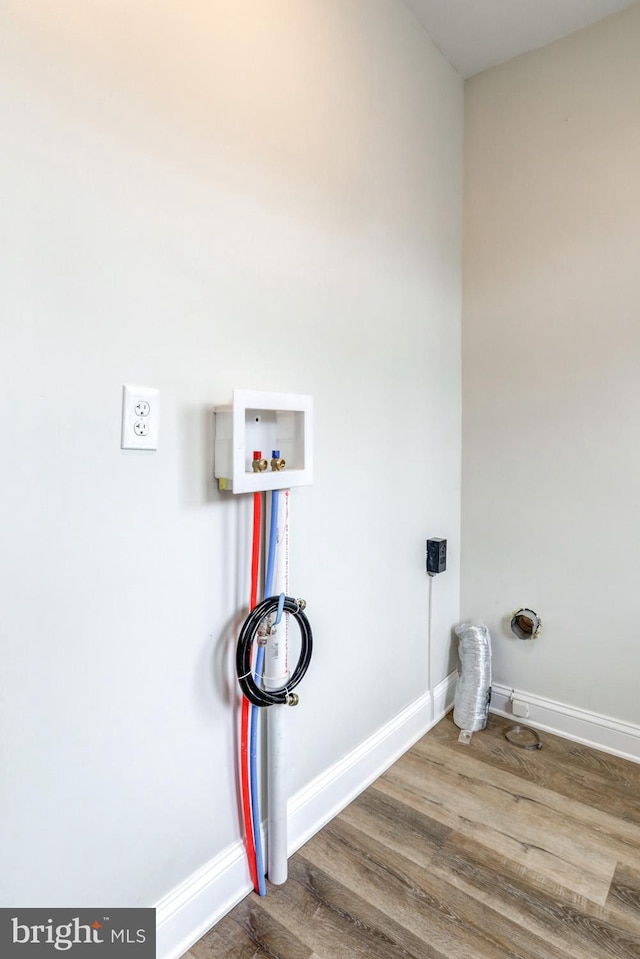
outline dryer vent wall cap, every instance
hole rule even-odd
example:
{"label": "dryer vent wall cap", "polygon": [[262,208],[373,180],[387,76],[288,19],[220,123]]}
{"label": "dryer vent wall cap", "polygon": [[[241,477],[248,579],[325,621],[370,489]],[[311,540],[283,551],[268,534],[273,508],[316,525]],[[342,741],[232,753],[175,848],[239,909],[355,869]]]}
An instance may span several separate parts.
{"label": "dryer vent wall cap", "polygon": [[518,638],[522,640],[528,640],[537,638],[541,629],[541,620],[537,613],[528,608],[520,608],[513,613],[510,624],[511,632]]}

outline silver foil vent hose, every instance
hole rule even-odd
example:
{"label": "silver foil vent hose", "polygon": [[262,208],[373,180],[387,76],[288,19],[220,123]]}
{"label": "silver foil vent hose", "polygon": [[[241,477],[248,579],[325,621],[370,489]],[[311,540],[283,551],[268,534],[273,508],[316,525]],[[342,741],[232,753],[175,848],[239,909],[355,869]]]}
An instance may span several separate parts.
{"label": "silver foil vent hose", "polygon": [[460,663],[460,673],[455,693],[453,718],[456,725],[467,734],[466,740],[461,736],[460,741],[469,741],[471,733],[485,728],[487,722],[491,695],[491,642],[488,628],[483,623],[471,622],[463,622],[454,629],[458,639],[458,652]]}

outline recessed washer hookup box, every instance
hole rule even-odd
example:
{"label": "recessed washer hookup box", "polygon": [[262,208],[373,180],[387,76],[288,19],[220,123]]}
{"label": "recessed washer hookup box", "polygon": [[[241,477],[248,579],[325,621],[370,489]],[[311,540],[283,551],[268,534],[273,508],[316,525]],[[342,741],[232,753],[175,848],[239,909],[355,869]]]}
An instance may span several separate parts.
{"label": "recessed washer hookup box", "polygon": [[[312,396],[234,389],[232,405],[215,408],[214,475],[220,489],[236,493],[245,493],[288,488],[312,484],[313,475],[312,451],[313,407]],[[275,450],[283,462],[282,469],[258,471],[253,470],[253,456],[257,451],[268,464]]]}

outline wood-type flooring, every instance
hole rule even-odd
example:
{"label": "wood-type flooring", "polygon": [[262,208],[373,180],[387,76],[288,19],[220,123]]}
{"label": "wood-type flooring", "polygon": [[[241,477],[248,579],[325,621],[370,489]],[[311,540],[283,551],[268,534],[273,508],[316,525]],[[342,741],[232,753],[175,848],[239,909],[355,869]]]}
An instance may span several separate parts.
{"label": "wood-type flooring", "polygon": [[491,715],[487,729],[474,735],[468,747],[457,743],[458,732],[450,714],[290,859],[288,883],[278,887],[269,885],[266,898],[252,893],[186,953],[187,959],[564,959],[640,959],[640,766],[544,733],[542,750],[526,752],[503,739],[509,721]]}

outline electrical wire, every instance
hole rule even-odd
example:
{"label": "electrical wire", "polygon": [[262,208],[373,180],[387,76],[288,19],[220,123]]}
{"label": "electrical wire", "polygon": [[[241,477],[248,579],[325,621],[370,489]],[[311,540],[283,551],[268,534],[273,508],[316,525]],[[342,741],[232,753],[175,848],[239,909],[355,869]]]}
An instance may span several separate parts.
{"label": "electrical wire", "polygon": [[434,575],[429,574],[428,607],[428,630],[427,634],[428,646],[428,678],[430,702],[430,711],[431,715],[430,722],[430,728],[435,724],[435,708],[434,695],[435,697],[433,672],[432,625],[433,601],[433,583]]}
{"label": "electrical wire", "polygon": [[[271,596],[264,599],[250,612],[241,629],[236,651],[236,670],[240,687],[245,697],[254,705],[264,707],[276,704],[287,704],[292,690],[298,685],[306,673],[311,659],[313,644],[311,627],[299,601],[291,597],[285,597],[283,604],[279,596]],[[277,611],[281,603],[284,611],[290,613],[298,624],[301,636],[301,647],[299,659],[293,672],[285,686],[275,689],[262,689],[255,683],[251,663],[251,655],[253,643],[264,620],[272,613]]]}
{"label": "electrical wire", "polygon": [[[251,791],[249,761],[250,702],[243,695],[241,707],[241,745],[240,749],[241,793],[247,848],[247,856],[251,879],[255,890],[259,890],[251,801]],[[258,491],[254,494],[253,507],[253,526],[250,603],[253,610],[257,603],[258,575],[260,551],[261,525],[261,495]]]}

